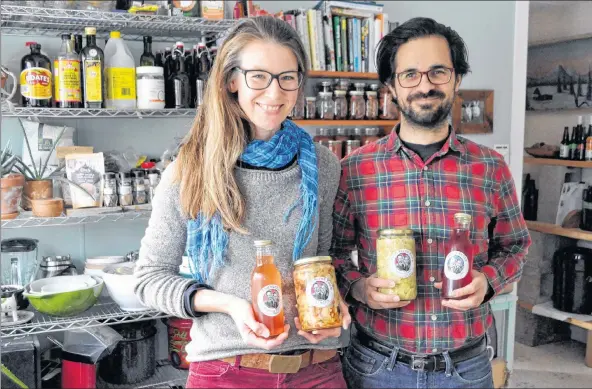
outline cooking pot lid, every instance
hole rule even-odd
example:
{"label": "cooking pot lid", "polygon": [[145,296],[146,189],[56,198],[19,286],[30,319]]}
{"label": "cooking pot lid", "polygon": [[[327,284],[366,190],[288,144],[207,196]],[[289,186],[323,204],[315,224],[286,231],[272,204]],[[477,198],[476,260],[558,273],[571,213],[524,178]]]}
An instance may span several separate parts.
{"label": "cooking pot lid", "polygon": [[2,240],[0,244],[1,248],[0,247],[1,252],[29,252],[37,249],[38,240],[34,239],[24,238],[13,238]]}

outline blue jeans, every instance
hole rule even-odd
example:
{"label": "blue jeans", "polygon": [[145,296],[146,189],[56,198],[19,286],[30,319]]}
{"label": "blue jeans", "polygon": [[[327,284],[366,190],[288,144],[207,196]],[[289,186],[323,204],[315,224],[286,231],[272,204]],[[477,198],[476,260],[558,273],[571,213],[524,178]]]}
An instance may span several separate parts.
{"label": "blue jeans", "polygon": [[394,349],[390,357],[386,357],[360,344],[353,333],[351,341],[343,357],[343,369],[345,381],[350,389],[361,388],[493,388],[492,370],[487,350],[474,358],[454,364],[447,353],[443,353],[446,360],[446,371],[431,372],[423,371],[415,371],[403,363],[395,362],[398,350]]}

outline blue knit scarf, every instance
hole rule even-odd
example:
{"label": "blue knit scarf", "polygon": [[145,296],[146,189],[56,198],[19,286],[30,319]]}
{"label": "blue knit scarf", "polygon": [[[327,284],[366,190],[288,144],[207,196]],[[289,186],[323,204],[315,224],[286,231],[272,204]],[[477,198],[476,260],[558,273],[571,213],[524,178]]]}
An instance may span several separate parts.
{"label": "blue knit scarf", "polygon": [[[318,177],[317,160],[314,144],[309,134],[291,121],[286,120],[279,131],[269,141],[255,140],[249,143],[240,158],[241,161],[253,166],[273,169],[285,166],[297,155],[302,174],[300,189],[300,196],[296,203],[289,207],[284,217],[284,222],[287,222],[291,213],[298,205],[302,204],[302,218],[299,223],[295,239],[292,257],[294,261],[300,258],[304,249],[311,240],[317,221]],[[200,214],[193,220],[187,222],[187,242],[186,251],[190,259],[189,264],[192,275],[199,283],[207,283],[214,270],[224,266],[224,259],[228,243],[228,235],[223,227],[220,215],[217,213],[209,220]]]}

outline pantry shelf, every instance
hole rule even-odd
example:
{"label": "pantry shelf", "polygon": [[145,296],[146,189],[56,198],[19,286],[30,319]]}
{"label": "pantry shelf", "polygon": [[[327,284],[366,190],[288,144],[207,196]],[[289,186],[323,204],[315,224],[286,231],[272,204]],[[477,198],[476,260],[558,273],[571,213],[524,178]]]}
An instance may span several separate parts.
{"label": "pantry shelf", "polygon": [[579,240],[592,241],[592,232],[585,231],[581,229],[577,228],[565,228],[555,224],[535,221],[526,221],[527,226],[530,231],[535,231],[547,234],[550,234]]}
{"label": "pantry shelf", "polygon": [[543,165],[562,166],[578,168],[592,168],[592,161],[579,161],[556,159],[546,158],[524,157],[523,161],[524,164],[537,165]]}
{"label": "pantry shelf", "polygon": [[139,119],[148,118],[179,117],[193,117],[196,113],[196,109],[166,109],[144,110],[125,110],[103,109],[75,109],[53,108],[40,108],[18,107],[14,107],[2,112],[2,115],[6,117],[33,117],[56,118],[135,118]]}
{"label": "pantry shelf", "polygon": [[128,210],[120,208],[116,208],[116,210],[107,210],[103,208],[96,208],[87,210],[79,210],[79,214],[75,214],[77,210],[71,215],[61,217],[45,218],[32,217],[30,212],[22,212],[16,219],[8,220],[2,220],[1,224],[1,228],[13,229],[18,228],[48,227],[63,226],[69,226],[103,222],[115,222],[148,219],[151,213],[150,209],[138,210]]}
{"label": "pantry shelf", "polygon": [[[70,317],[54,317],[34,311],[36,315],[31,322],[13,327],[0,327],[0,338],[6,338],[54,332],[58,332],[66,330],[88,328],[107,325],[150,320],[169,317],[163,312],[153,310],[138,312],[128,312],[121,310],[119,306],[109,298],[100,299],[92,308],[78,316]],[[29,310],[34,309],[30,307]]]}
{"label": "pantry shelf", "polygon": [[388,134],[392,128],[399,123],[399,120],[294,120],[295,123],[302,126],[339,126],[362,127],[384,127]]}
{"label": "pantry shelf", "polygon": [[41,35],[58,36],[63,33],[82,32],[85,27],[96,27],[98,36],[103,39],[111,30],[120,30],[123,38],[130,40],[142,40],[143,35],[151,35],[154,41],[176,41],[188,38],[195,39],[197,34],[202,35],[211,33],[218,34],[225,32],[237,22],[233,20],[216,20],[179,16],[149,15],[124,12],[112,12],[94,11],[8,5],[0,5],[2,35]]}
{"label": "pantry shelf", "polygon": [[358,72],[348,72],[326,71],[312,71],[312,70],[308,72],[308,78],[339,78],[360,79],[364,79],[377,80],[378,78],[378,73]]}
{"label": "pantry shelf", "polygon": [[[186,383],[188,375],[188,370],[181,370],[174,368],[168,360],[163,361],[157,361],[155,375],[144,381],[134,384],[133,387],[137,389],[158,388],[163,388],[184,387]],[[131,385],[118,385],[106,383],[101,378],[97,382],[97,388],[106,388],[110,389],[129,388]]]}

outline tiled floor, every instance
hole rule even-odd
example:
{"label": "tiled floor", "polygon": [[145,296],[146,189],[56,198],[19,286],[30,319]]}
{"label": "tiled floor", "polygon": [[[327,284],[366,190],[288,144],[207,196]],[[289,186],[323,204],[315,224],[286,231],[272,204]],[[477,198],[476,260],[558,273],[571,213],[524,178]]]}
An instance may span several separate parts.
{"label": "tiled floor", "polygon": [[592,388],[592,368],[588,368],[584,363],[585,345],[574,341],[568,341],[549,344],[536,347],[530,347],[516,343],[515,348],[515,354],[514,369],[508,382],[507,388]]}

